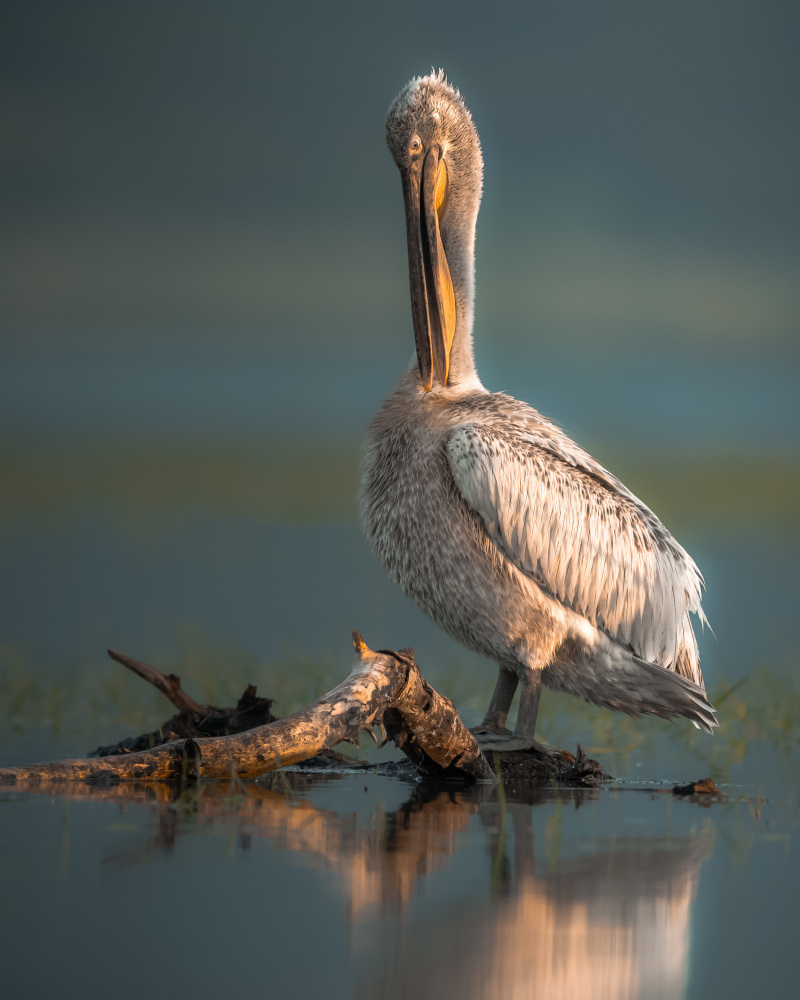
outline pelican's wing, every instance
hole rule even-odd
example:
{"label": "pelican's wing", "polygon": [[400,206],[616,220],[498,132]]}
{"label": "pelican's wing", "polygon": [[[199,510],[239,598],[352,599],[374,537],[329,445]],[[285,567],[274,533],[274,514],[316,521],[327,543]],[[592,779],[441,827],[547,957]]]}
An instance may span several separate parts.
{"label": "pelican's wing", "polygon": [[465,423],[452,430],[447,443],[447,455],[455,484],[469,507],[480,516],[493,543],[522,570],[553,596],[628,647],[640,658],[666,667],[702,686],[696,642],[688,612],[695,612],[705,621],[700,604],[702,578],[694,562],[652,513],[619,482],[551,424],[514,425],[511,432],[489,424]]}

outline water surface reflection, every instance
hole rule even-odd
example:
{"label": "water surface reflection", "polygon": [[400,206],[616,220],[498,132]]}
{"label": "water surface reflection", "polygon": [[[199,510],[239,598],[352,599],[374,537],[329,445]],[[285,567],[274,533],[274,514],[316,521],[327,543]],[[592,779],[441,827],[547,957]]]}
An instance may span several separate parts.
{"label": "water surface reflection", "polygon": [[[492,998],[684,996],[689,976],[691,914],[702,864],[712,853],[713,831],[708,815],[693,809],[689,828],[665,836],[663,803],[641,802],[658,813],[654,836],[629,831],[614,809],[614,794],[606,790],[533,789],[523,785],[499,791],[490,785],[457,790],[379,782],[374,777],[296,774],[272,776],[266,783],[209,784],[182,790],[165,786],[121,785],[115,787],[63,786],[57,794],[117,805],[127,818],[143,808],[153,823],[113,823],[108,830],[130,830],[122,842],[105,843],[99,865],[109,878],[176,856],[197,835],[222,836],[236,853],[254,854],[265,846],[279,863],[322,872],[341,900],[354,981],[340,994],[390,998],[450,996]],[[266,911],[263,930],[271,938],[301,931],[301,927],[278,927],[278,913]],[[381,804],[387,788],[396,797],[395,808]],[[435,872],[444,880],[438,891],[430,889]]]}
{"label": "water surface reflection", "polygon": [[[401,998],[414,993],[422,998],[448,995],[488,999],[552,997],[567,998],[682,997],[688,980],[690,916],[702,862],[712,851],[712,833],[707,826],[687,836],[657,837],[597,837],[578,857],[559,857],[558,831],[546,830],[550,842],[544,859],[536,857],[533,817],[528,803],[482,802],[478,814],[486,836],[487,864],[491,864],[493,893],[490,904],[449,911],[446,920],[414,936],[407,955],[394,953],[395,962],[380,961],[375,967],[381,971],[379,995]],[[558,805],[580,807],[587,793],[563,793]]]}

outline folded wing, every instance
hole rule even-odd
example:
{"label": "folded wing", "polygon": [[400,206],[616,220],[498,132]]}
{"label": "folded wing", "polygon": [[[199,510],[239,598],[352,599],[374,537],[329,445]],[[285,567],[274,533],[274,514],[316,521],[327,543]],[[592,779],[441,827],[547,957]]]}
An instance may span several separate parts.
{"label": "folded wing", "polygon": [[551,424],[513,427],[510,432],[491,425],[465,422],[452,431],[447,442],[447,456],[455,484],[467,505],[480,516],[493,543],[519,568],[553,596],[630,649],[641,659],[666,667],[702,686],[696,641],[689,616],[692,611],[705,621],[701,606],[702,577],[693,560],[663,526],[656,516],[617,480]]}

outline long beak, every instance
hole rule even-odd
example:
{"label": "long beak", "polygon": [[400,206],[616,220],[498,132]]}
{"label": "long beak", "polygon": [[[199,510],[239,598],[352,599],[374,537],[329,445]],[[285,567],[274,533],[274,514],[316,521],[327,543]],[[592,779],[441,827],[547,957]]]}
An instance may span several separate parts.
{"label": "long beak", "polygon": [[440,163],[438,149],[434,148],[427,153],[424,164],[418,162],[402,173],[406,220],[412,313],[419,370],[425,390],[432,388],[434,374],[442,386],[447,384],[449,372],[449,358],[455,327],[456,312],[452,282],[441,239],[439,227],[439,214],[446,192],[447,174],[444,162]]}

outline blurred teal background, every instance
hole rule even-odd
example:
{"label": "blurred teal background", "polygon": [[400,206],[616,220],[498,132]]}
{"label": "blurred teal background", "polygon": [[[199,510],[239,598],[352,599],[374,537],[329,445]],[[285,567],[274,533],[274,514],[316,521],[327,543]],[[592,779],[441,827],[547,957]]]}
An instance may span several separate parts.
{"label": "blurred teal background", "polygon": [[[2,667],[0,671],[0,762],[71,756],[157,727],[172,711],[162,696],[104,656],[108,646],[176,672],[196,699],[230,705],[252,681],[283,716],[329,688],[350,668],[350,628],[359,627],[373,647],[415,646],[424,674],[475,723],[493,687],[494,667],[460,648],[408,603],[368,552],[355,520],[358,449],[367,422],[413,354],[401,190],[382,135],[385,110],[407,78],[441,65],[461,89],[482,137],[487,174],[477,242],[476,354],[484,384],[527,400],[563,426],[655,510],[697,560],[706,577],[710,631],[699,636],[704,674],[722,723],[713,739],[680,723],[628,719],[546,691],[539,720],[541,738],[572,750],[579,739],[624,784],[602,790],[432,790],[384,777],[272,775],[255,784],[179,789],[76,787],[75,798],[4,791],[0,798],[8,988],[19,996],[132,996],[265,989],[309,996],[508,995],[680,997],[790,995],[795,982],[800,686],[797,651],[800,545],[800,187],[800,7],[778,2],[347,3],[24,3],[0,11],[2,107]],[[694,780],[710,774],[728,798],[706,810],[637,782]]]}
{"label": "blurred teal background", "polygon": [[[82,752],[162,722],[167,707],[103,657],[108,645],[177,671],[193,694],[229,703],[253,679],[283,714],[324,689],[347,668],[352,626],[377,647],[415,646],[424,672],[469,715],[477,715],[493,681],[493,668],[446,638],[391,587],[359,536],[354,509],[358,448],[366,423],[413,354],[400,184],[382,137],[385,108],[408,77],[441,65],[466,97],[483,141],[487,176],[477,244],[476,350],[483,382],[527,400],[562,425],[651,505],[690,550],[706,575],[708,614],[717,635],[700,637],[705,675],[716,699],[747,677],[725,705],[723,738],[691,745],[724,778],[759,780],[775,768],[757,749],[764,743],[789,762],[796,750],[800,407],[798,403],[799,238],[798,8],[779,3],[27,3],[6,3],[3,14],[3,708],[0,744],[5,762]],[[633,769],[636,755],[671,729],[651,720],[638,723],[546,696],[545,738],[586,739]]]}

